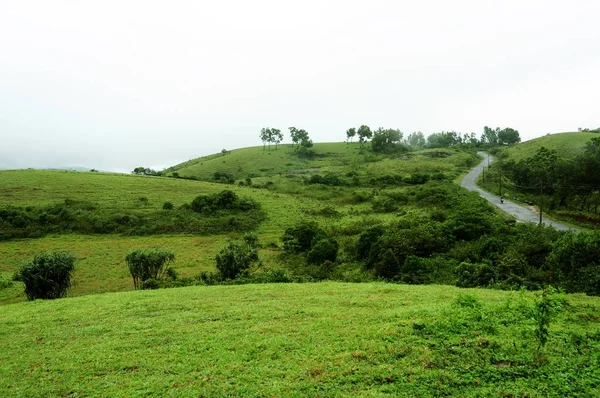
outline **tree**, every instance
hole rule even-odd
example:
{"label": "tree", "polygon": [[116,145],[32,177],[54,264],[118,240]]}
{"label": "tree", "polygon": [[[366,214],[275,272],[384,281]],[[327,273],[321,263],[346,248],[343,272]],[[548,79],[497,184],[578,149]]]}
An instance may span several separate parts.
{"label": "tree", "polygon": [[155,248],[151,249],[140,249],[134,250],[128,253],[125,258],[128,268],[133,279],[134,289],[143,289],[145,281],[152,280],[158,281],[166,275],[170,264],[175,261],[175,256],[174,252],[160,248]]}
{"label": "tree", "polygon": [[351,143],[353,139],[356,136],[357,132],[355,128],[351,128],[346,131],[347,139],[348,141],[349,139]]}
{"label": "tree", "polygon": [[262,142],[263,142],[263,150],[265,150],[266,143],[269,143],[269,149],[270,151],[270,146],[273,139],[273,133],[272,129],[268,128],[265,128],[261,129],[260,137]]}
{"label": "tree", "polygon": [[517,143],[521,141],[519,133],[517,130],[510,128],[507,128],[500,130],[497,129],[497,138],[500,145],[511,145]]}
{"label": "tree", "polygon": [[484,131],[482,135],[480,140],[482,144],[486,144],[491,147],[495,146],[498,144],[498,140],[497,131],[487,126],[484,126]]}
{"label": "tree", "polygon": [[142,167],[136,167],[132,172],[132,174],[140,175],[157,176],[161,176],[162,172],[157,171],[150,168]]}
{"label": "tree", "polygon": [[281,130],[273,128],[272,130],[271,128],[271,137],[273,142],[275,143],[276,149],[277,151],[279,145],[283,139],[283,135],[281,132]]}
{"label": "tree", "polygon": [[423,133],[419,131],[420,132],[414,132],[408,135],[408,136],[405,141],[406,143],[407,144],[416,149],[422,148],[426,145],[426,140]]}
{"label": "tree", "polygon": [[372,133],[369,127],[365,125],[362,125],[358,128],[357,133],[358,137],[359,135],[359,139],[360,147],[362,148],[364,142],[365,142],[372,137]]}
{"label": "tree", "polygon": [[313,146],[313,142],[309,137],[307,132],[303,129],[298,129],[295,127],[289,127],[290,133],[291,138],[293,143],[298,145],[295,149],[297,149],[301,146],[305,148],[309,148]]}
{"label": "tree", "polygon": [[216,257],[216,267],[222,280],[230,279],[234,279],[240,275],[246,273],[254,262],[258,261],[258,254],[256,249],[244,242],[235,240],[231,240],[219,252]]}
{"label": "tree", "polygon": [[54,299],[64,297],[68,288],[71,286],[71,276],[74,269],[74,258],[71,254],[64,252],[49,252],[35,255],[32,261],[22,266],[18,272],[18,277],[25,285],[25,293],[28,300],[43,299]]}
{"label": "tree", "polygon": [[387,129],[379,128],[373,135],[371,143],[373,151],[378,152],[388,151],[390,150],[397,149],[402,139],[403,134],[400,130],[396,129]]}
{"label": "tree", "polygon": [[433,133],[427,137],[427,147],[432,148],[439,148],[453,146],[461,143],[462,141],[460,137],[459,133],[455,132],[456,131],[446,132],[443,131],[439,133]]}

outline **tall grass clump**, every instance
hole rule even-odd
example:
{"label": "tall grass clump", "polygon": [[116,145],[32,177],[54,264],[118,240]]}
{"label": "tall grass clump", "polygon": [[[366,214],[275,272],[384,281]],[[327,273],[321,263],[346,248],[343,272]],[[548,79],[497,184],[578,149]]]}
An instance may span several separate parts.
{"label": "tall grass clump", "polygon": [[65,252],[49,252],[35,255],[32,261],[22,266],[18,272],[18,279],[25,284],[25,293],[28,300],[43,299],[54,299],[64,297],[68,288],[71,286],[71,276],[74,269],[74,256]]}
{"label": "tall grass clump", "polygon": [[155,281],[162,279],[168,272],[170,264],[175,261],[175,254],[171,251],[160,248],[154,248],[152,249],[139,249],[131,251],[127,254],[125,259],[132,277],[135,289],[143,289],[146,284],[150,287],[156,285]]}

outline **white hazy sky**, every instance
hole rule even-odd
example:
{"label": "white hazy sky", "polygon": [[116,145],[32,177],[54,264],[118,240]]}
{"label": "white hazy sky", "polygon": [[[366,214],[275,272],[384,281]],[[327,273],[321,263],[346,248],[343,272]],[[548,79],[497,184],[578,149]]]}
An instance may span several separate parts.
{"label": "white hazy sky", "polygon": [[314,141],[343,141],[347,127],[360,125],[399,128],[406,133],[419,130],[426,134],[447,130],[480,134],[484,125],[517,128],[524,140],[553,132],[600,127],[600,0],[532,0],[312,1],[259,0],[185,1],[128,1],[0,0],[0,168],[79,166],[128,172],[137,166],[161,168],[217,151],[261,144],[258,136],[261,127],[277,127],[286,132],[289,125],[306,129]]}

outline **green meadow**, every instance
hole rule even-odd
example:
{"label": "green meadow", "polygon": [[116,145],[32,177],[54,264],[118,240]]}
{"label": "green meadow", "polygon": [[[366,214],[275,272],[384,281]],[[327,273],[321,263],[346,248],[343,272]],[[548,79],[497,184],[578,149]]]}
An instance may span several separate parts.
{"label": "green meadow", "polygon": [[[310,157],[299,156],[292,146],[243,148],[192,160],[168,169],[163,177],[116,174],[32,170],[0,171],[0,227],[9,225],[16,231],[39,218],[61,221],[63,226],[26,239],[0,233],[0,397],[104,396],[151,397],[301,397],[459,396],[552,397],[600,395],[600,327],[598,298],[579,294],[554,293],[545,301],[537,289],[561,269],[561,261],[547,262],[557,272],[543,273],[540,265],[547,259],[562,259],[569,250],[552,252],[554,243],[594,246],[595,235],[570,241],[553,230],[521,225],[495,210],[481,198],[458,187],[456,181],[479,161],[473,148],[446,148],[381,154],[355,143],[316,143]],[[206,225],[240,221],[247,213],[224,210],[196,214],[189,208],[198,195],[215,195],[227,190],[259,205],[250,228],[210,230],[199,228],[197,233],[149,233],[138,226],[121,232],[77,233],[70,229],[82,216],[111,224],[140,219],[153,223],[196,217]],[[40,252],[65,251],[74,255],[75,268],[66,299],[26,301],[22,282],[10,280],[18,269]],[[133,249],[158,247],[174,252],[176,259],[172,266],[181,281],[197,285],[135,291],[124,257]],[[243,240],[250,231],[257,239],[258,259],[243,285],[211,284],[200,277],[214,274],[217,254],[231,239]],[[305,252],[293,252],[283,238],[290,228],[305,222],[339,250],[334,260],[311,265]],[[571,291],[595,291],[593,283],[573,286]],[[582,249],[580,257],[595,258],[595,251]],[[483,285],[505,290],[464,288]],[[215,173],[232,177],[216,182]],[[311,283],[266,283],[294,280]],[[529,146],[526,142],[508,150]]]}
{"label": "green meadow", "polygon": [[536,397],[595,396],[600,395],[600,326],[598,322],[599,300],[581,295],[569,295],[561,313],[552,321],[548,343],[540,352],[534,336],[535,323],[532,317],[535,293],[454,288],[447,286],[414,286],[379,283],[357,284],[326,282],[315,284],[282,284],[200,287],[104,294],[50,301],[35,301],[4,306],[0,314],[0,381],[0,394],[5,397],[76,396],[180,397],[347,396],[375,397],[386,396]]}
{"label": "green meadow", "polygon": [[550,134],[545,136],[523,142],[517,145],[509,147],[505,151],[510,158],[518,161],[533,156],[539,148],[543,147],[555,150],[564,158],[572,158],[582,151],[586,143],[595,137],[600,136],[596,133],[584,132],[566,132],[564,133]]}
{"label": "green meadow", "polygon": [[[378,155],[368,151],[361,153],[356,143],[315,144],[315,151],[324,155],[303,165],[311,170],[309,174],[269,172],[266,176],[252,178],[253,186],[161,177],[89,172],[25,170],[0,171],[0,206],[16,206],[24,209],[61,204],[68,200],[89,203],[106,217],[116,214],[139,216],[165,213],[161,206],[170,201],[176,208],[189,203],[198,195],[214,194],[224,190],[231,190],[241,197],[248,197],[260,203],[266,217],[254,231],[265,247],[259,251],[265,268],[279,268],[278,248],[284,230],[304,220],[313,220],[331,230],[357,231],[367,226],[394,221],[397,217],[395,212],[378,212],[373,210],[373,201],[386,195],[403,195],[408,188],[369,182],[381,175],[397,175],[407,176],[417,172],[442,173],[452,179],[467,171],[474,158],[470,153],[453,149],[429,150],[397,156]],[[183,276],[193,277],[201,272],[214,270],[214,258],[219,249],[231,238],[242,238],[242,231],[218,234],[165,234],[146,236],[130,236],[118,234],[83,234],[56,233],[34,239],[13,239],[0,242],[0,272],[6,280],[24,263],[40,252],[62,250],[71,252],[76,256],[75,284],[69,292],[70,296],[130,290],[134,289],[124,262],[126,252],[139,248],[162,247],[173,250],[177,256],[174,268]],[[224,158],[260,165],[260,159],[267,158],[274,170],[284,169],[289,162],[304,163],[288,145],[282,145],[278,150],[264,151],[262,147],[248,148],[231,151]],[[326,186],[321,184],[307,184],[307,180],[314,174],[333,174],[350,183],[352,178],[346,176],[351,170],[359,180],[359,185]],[[0,290],[0,304],[25,300],[21,283],[16,282],[9,288]],[[425,215],[419,206],[406,204],[402,213],[408,218]],[[228,165],[221,162],[213,164],[208,176],[215,172],[232,172]],[[444,157],[430,156],[442,151]]]}

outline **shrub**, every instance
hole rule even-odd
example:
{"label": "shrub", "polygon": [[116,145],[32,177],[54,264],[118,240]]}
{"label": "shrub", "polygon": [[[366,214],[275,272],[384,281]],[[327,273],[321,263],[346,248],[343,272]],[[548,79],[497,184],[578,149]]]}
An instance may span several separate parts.
{"label": "shrub", "polygon": [[243,274],[247,273],[253,263],[258,260],[258,255],[257,250],[246,243],[241,241],[230,240],[227,245],[220,250],[216,257],[216,267],[222,280],[229,279],[234,279]]}
{"label": "shrub", "polygon": [[310,264],[322,264],[327,261],[334,262],[336,261],[339,248],[339,243],[334,239],[330,238],[326,238],[317,241],[313,243],[310,251],[308,252],[307,261]]}
{"label": "shrub", "polygon": [[368,229],[361,234],[358,240],[357,245],[357,255],[359,259],[364,260],[368,258],[372,245],[385,233],[385,229],[381,226],[376,226]]}
{"label": "shrub", "polygon": [[259,245],[258,241],[259,239],[257,234],[253,232],[247,232],[249,233],[245,233],[243,237],[245,243],[252,247],[258,247]]}
{"label": "shrub", "polygon": [[164,211],[165,210],[171,210],[175,207],[174,206],[171,202],[165,202],[162,207]]}
{"label": "shrub", "polygon": [[497,281],[498,277],[497,269],[490,263],[486,262],[478,264],[474,264],[466,262],[462,262],[456,269],[458,279],[456,283],[458,287],[485,287]]}
{"label": "shrub", "polygon": [[12,286],[13,285],[13,281],[0,278],[0,290],[5,289]]}
{"label": "shrub", "polygon": [[191,202],[191,209],[196,212],[201,212],[206,213],[215,212],[219,210],[239,210],[246,211],[259,208],[259,204],[252,199],[248,198],[239,198],[233,191],[225,190],[217,194],[209,195],[199,195]]}
{"label": "shrub", "polygon": [[19,269],[19,278],[25,285],[25,290],[28,300],[43,299],[54,299],[64,297],[68,288],[71,286],[71,278],[74,267],[74,258],[71,254],[64,252],[49,252],[35,255],[32,261],[26,264]]}
{"label": "shrub", "polygon": [[155,248],[151,249],[139,249],[132,251],[127,254],[125,259],[132,277],[135,289],[145,289],[144,282],[150,279],[159,280],[167,274],[170,264],[175,261],[175,254],[171,251],[160,248]]}
{"label": "shrub", "polygon": [[313,240],[318,237],[325,237],[326,235],[324,231],[314,222],[303,222],[295,227],[287,228],[282,238],[284,250],[295,252],[303,252],[311,250]]}

